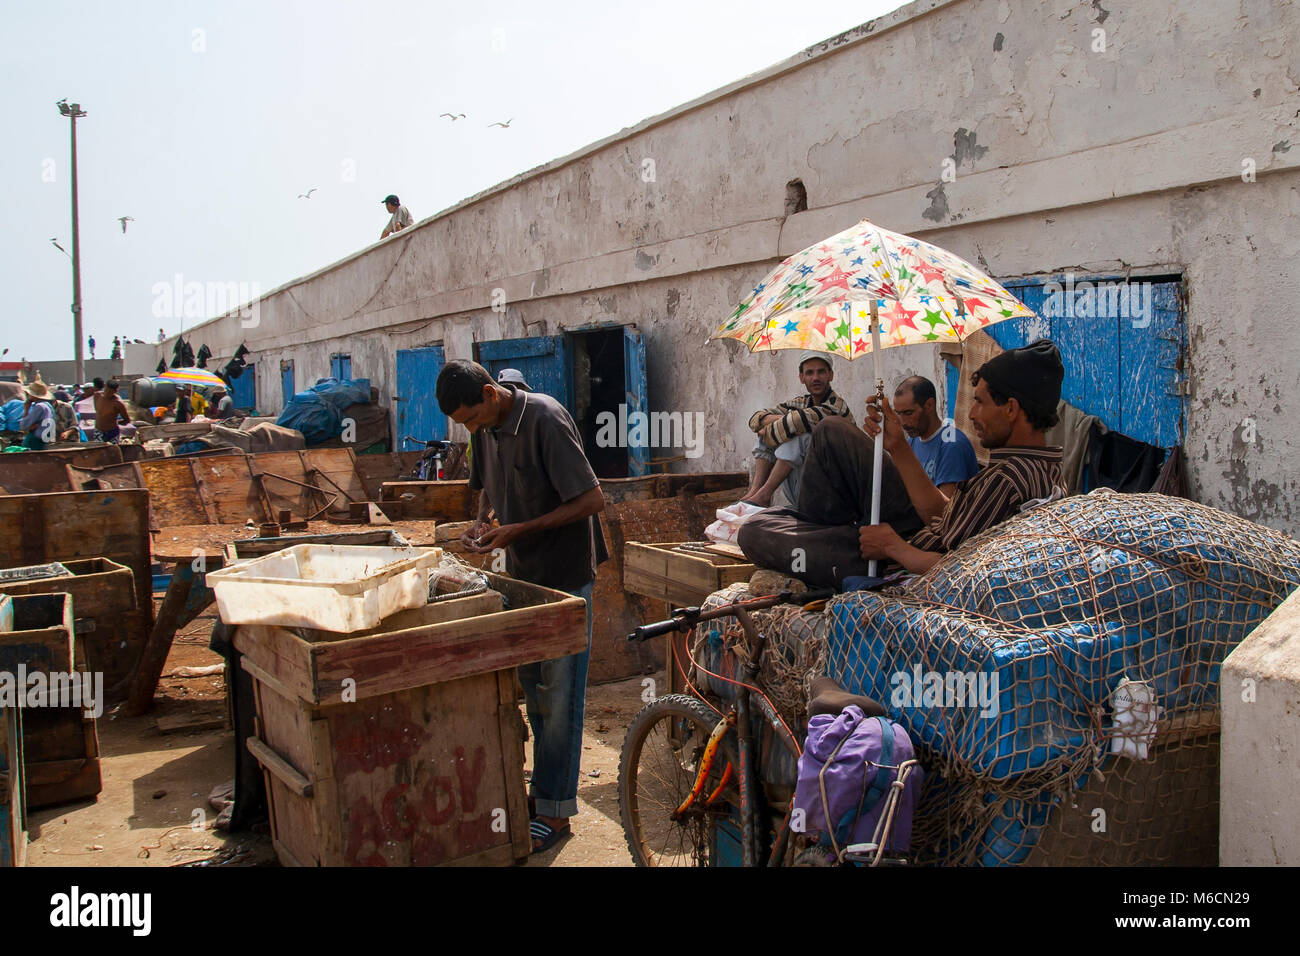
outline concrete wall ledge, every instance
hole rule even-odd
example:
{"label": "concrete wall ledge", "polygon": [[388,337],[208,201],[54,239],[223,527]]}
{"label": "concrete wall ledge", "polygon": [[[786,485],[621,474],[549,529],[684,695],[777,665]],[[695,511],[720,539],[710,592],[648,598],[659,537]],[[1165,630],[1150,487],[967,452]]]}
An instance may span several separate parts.
{"label": "concrete wall ledge", "polygon": [[1296,792],[1300,782],[1300,590],[1296,591],[1228,656],[1223,665],[1221,681],[1222,716],[1220,791],[1220,864],[1226,866],[1300,866],[1300,802]]}

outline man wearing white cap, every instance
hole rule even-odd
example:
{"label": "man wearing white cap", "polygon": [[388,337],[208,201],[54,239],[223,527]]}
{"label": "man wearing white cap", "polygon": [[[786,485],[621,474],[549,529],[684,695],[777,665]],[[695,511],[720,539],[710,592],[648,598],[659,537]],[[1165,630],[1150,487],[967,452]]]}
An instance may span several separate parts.
{"label": "man wearing white cap", "polygon": [[506,368],[501,370],[497,377],[498,383],[504,385],[508,383],[512,384],[518,389],[531,392],[532,390],[525,380],[522,374],[518,369],[510,368]]}
{"label": "man wearing white cap", "polygon": [[855,421],[847,403],[834,392],[831,385],[835,374],[826,355],[808,352],[799,362],[799,379],[806,393],[774,407],[761,409],[751,416],[748,427],[756,433],[757,443],[753,451],[755,462],[754,474],[743,501],[766,508],[771,506],[774,493],[782,486],[791,502],[797,501],[801,468],[808,448],[812,429],[819,421],[834,417],[844,417],[850,422]]}

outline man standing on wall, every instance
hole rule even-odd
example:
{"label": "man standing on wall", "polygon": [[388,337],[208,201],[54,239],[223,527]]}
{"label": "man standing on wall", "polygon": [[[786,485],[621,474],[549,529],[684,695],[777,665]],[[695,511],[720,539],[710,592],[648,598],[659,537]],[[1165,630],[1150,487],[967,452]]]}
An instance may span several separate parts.
{"label": "man standing on wall", "polygon": [[411,214],[407,208],[401,205],[400,200],[396,195],[390,194],[382,202],[391,215],[390,221],[381,234],[381,239],[386,238],[390,235],[412,225],[413,220]]}
{"label": "man standing on wall", "polygon": [[[437,377],[436,396],[442,412],[471,432],[470,489],[481,489],[477,519],[460,537],[467,550],[485,554],[504,547],[507,573],[516,578],[583,597],[587,604],[587,649],[560,659],[519,666],[518,673],[525,692],[527,716],[533,731],[534,755],[530,794],[533,853],[549,849],[570,833],[569,818],[577,813],[577,792],[591,635],[591,597],[597,565],[608,558],[598,516],[605,506],[601,487],[583,451],[576,427],[566,408],[548,395],[518,390],[512,383],[497,384],[480,364],[459,360],[448,363]],[[501,524],[493,529],[486,519],[491,508]]]}

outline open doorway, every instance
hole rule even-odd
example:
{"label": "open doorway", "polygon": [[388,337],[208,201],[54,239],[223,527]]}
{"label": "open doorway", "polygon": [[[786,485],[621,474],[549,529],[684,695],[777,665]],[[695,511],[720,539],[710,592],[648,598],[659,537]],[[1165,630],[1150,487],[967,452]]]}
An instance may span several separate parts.
{"label": "open doorway", "polygon": [[609,412],[618,417],[620,405],[626,403],[627,389],[625,374],[624,329],[619,326],[570,333],[573,355],[574,399],[574,417],[588,458],[598,478],[620,478],[629,476],[628,450],[624,447],[599,447],[597,443],[597,416],[602,412]]}
{"label": "open doorway", "polygon": [[[626,424],[648,411],[644,339],[635,325],[575,329],[556,335],[476,342],[477,359],[495,378],[505,367],[518,370],[533,391],[548,394],[571,412],[587,455],[598,478],[617,478],[649,474],[650,448],[643,441],[635,446],[629,445]],[[597,442],[601,424],[611,419],[618,424],[613,442],[601,447]],[[610,429],[606,426],[604,434],[608,440]]]}

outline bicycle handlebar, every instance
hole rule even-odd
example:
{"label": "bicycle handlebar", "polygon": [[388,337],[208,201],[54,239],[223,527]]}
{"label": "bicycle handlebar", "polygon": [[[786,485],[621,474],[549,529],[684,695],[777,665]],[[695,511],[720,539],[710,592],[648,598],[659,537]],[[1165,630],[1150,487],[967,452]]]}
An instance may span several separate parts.
{"label": "bicycle handlebar", "polygon": [[446,448],[451,446],[452,442],[445,440],[422,440],[406,434],[402,439],[403,442],[410,442],[422,445],[426,447],[433,447]]}
{"label": "bicycle handlebar", "polygon": [[738,610],[758,610],[784,603],[806,604],[828,599],[839,593],[832,589],[821,589],[797,593],[787,591],[774,595],[755,597],[706,610],[699,607],[679,608],[674,610],[672,619],[640,626],[626,636],[628,641],[643,641],[677,631],[688,631],[695,623],[733,615]]}

